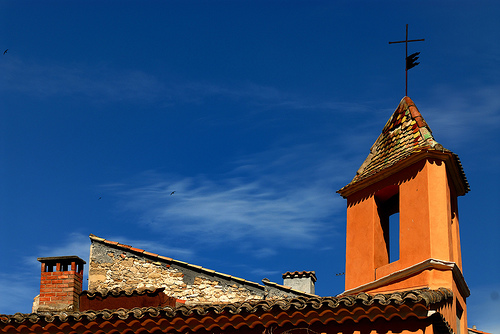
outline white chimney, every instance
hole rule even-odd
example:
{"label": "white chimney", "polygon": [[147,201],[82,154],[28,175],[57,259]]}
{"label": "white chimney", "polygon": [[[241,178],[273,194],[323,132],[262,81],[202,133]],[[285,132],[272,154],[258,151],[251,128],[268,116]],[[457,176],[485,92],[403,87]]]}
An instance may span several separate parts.
{"label": "white chimney", "polygon": [[287,272],[282,275],[283,279],[283,285],[288,286],[294,289],[310,294],[315,294],[315,284],[316,280],[315,271],[302,271],[300,272],[297,271],[293,272]]}

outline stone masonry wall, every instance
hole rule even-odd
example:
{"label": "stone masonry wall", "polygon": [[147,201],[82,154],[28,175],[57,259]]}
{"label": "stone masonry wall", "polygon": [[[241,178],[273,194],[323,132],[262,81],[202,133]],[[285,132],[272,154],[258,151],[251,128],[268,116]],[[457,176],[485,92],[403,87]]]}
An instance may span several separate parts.
{"label": "stone masonry wall", "polygon": [[151,289],[163,287],[166,295],[179,299],[184,300],[188,303],[201,303],[206,302],[215,303],[238,302],[252,299],[275,298],[287,297],[274,293],[270,294],[264,286],[205,269],[178,261],[172,261],[160,260],[115,247],[92,240],[91,251],[89,266],[89,291],[97,291],[104,292],[110,290],[136,290],[146,288]]}

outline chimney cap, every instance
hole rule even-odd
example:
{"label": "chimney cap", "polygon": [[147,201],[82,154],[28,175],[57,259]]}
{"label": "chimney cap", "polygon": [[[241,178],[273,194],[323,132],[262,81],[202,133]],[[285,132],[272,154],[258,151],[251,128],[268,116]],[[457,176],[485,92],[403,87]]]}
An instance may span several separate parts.
{"label": "chimney cap", "polygon": [[313,281],[314,283],[317,279],[315,273],[315,271],[300,271],[289,272],[289,271],[285,273],[282,276],[283,279],[290,278],[311,278]]}
{"label": "chimney cap", "polygon": [[74,256],[67,256],[47,257],[43,257],[37,258],[38,261],[43,263],[58,262],[65,262],[74,261],[79,263],[86,264],[86,262],[82,259],[80,257],[76,256],[72,255]]}

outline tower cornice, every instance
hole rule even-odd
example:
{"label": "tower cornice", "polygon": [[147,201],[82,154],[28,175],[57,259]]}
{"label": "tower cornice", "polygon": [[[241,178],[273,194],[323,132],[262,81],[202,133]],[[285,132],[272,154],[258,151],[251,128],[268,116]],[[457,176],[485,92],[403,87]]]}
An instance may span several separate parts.
{"label": "tower cornice", "polygon": [[380,171],[368,178],[366,178],[356,182],[352,182],[344,187],[337,191],[342,197],[346,198],[355,193],[388,177],[422,160],[429,159],[437,159],[444,162],[457,195],[458,196],[465,195],[470,189],[469,185],[464,172],[460,161],[457,155],[449,150],[432,148],[428,147],[415,152],[406,158],[391,166]]}
{"label": "tower cornice", "polygon": [[452,271],[453,277],[462,296],[466,298],[470,296],[470,290],[466,282],[460,269],[456,263],[437,259],[433,259],[431,258],[401,270],[397,271],[366,284],[345,291],[338,296],[352,295],[377,289],[391,284],[407,277],[416,275],[426,270]]}

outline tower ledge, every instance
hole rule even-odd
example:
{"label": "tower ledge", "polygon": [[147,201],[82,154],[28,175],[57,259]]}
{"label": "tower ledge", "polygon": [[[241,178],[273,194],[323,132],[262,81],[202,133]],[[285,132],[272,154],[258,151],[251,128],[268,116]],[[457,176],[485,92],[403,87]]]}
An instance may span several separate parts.
{"label": "tower ledge", "polygon": [[[344,291],[340,296],[347,295],[354,295],[363,292],[371,292],[377,290],[382,287],[390,287],[390,285],[403,279],[409,277],[414,276],[427,270],[452,271],[453,277],[462,295],[466,297],[470,296],[470,291],[461,271],[457,265],[453,262],[445,261],[431,258],[401,270],[389,274],[376,280],[358,287]],[[401,290],[409,290],[405,288]],[[389,290],[394,291],[394,288]]]}

